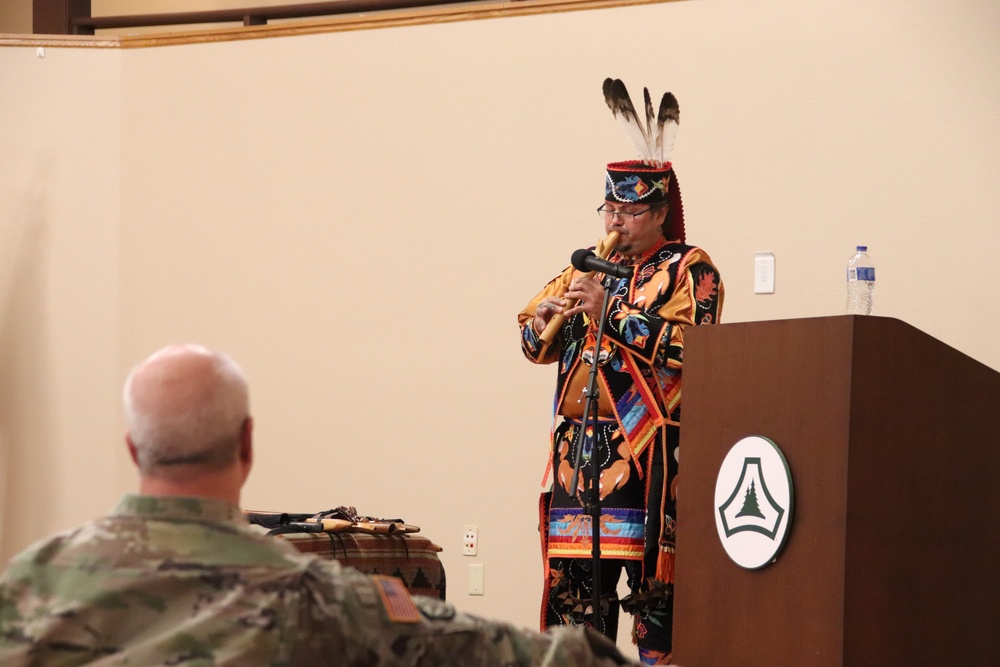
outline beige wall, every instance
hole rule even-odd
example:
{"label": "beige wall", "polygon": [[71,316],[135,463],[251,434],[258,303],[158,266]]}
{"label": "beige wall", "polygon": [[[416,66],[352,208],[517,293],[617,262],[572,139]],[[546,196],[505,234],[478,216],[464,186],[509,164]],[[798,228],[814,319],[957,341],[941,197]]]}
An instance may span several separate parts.
{"label": "beige wall", "polygon": [[[542,572],[537,550],[535,499],[544,461],[553,369],[532,367],[519,356],[516,312],[580,248],[601,238],[601,225],[593,211],[603,195],[602,164],[630,153],[599,92],[607,75],[677,94],[683,114],[675,159],[684,195],[690,240],[708,248],[727,281],[726,321],[811,317],[843,312],[845,264],[856,243],[867,243],[878,265],[877,314],[900,318],[999,370],[1000,302],[997,298],[1000,138],[994,127],[1000,76],[1000,6],[992,0],[821,0],[703,0],[591,11],[238,42],[127,50],[48,49],[44,60],[31,48],[0,48],[0,223],[4,237],[1,445],[6,456],[4,557],[33,538],[104,512],[134,481],[119,441],[118,385],[132,363],[168,341],[196,340],[227,350],[244,364],[252,380],[260,459],[244,497],[246,507],[308,512],[348,503],[365,513],[403,517],[443,546],[452,600],[464,609],[534,625]],[[752,294],[752,258],[757,250],[777,256],[777,292]],[[466,564],[486,565],[486,597],[466,597]],[[460,531],[469,522],[480,526],[481,550],[476,559],[461,556]]]}
{"label": "beige wall", "polygon": [[0,48],[0,435],[0,483],[3,501],[0,551],[4,558],[50,529],[67,524],[106,508],[118,496],[115,468],[118,452],[108,444],[118,441],[119,284],[121,87],[120,52],[71,49]]}

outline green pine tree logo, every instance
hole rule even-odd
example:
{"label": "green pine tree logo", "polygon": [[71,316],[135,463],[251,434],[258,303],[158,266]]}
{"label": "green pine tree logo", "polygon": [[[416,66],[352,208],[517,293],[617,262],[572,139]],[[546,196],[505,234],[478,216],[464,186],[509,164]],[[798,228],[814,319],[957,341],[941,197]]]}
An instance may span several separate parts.
{"label": "green pine tree logo", "polygon": [[742,509],[737,513],[736,517],[750,516],[757,517],[761,519],[766,519],[760,510],[755,488],[755,480],[751,480],[751,484],[746,493]]}

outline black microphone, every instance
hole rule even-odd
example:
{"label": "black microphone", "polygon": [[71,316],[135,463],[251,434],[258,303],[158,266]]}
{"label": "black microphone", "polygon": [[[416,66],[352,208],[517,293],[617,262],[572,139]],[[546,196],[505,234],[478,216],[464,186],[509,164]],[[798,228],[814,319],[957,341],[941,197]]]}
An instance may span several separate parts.
{"label": "black microphone", "polygon": [[572,254],[571,261],[572,265],[578,270],[586,272],[590,271],[603,273],[618,278],[630,278],[633,274],[633,268],[621,265],[602,259],[595,254],[593,250],[585,249],[579,249]]}

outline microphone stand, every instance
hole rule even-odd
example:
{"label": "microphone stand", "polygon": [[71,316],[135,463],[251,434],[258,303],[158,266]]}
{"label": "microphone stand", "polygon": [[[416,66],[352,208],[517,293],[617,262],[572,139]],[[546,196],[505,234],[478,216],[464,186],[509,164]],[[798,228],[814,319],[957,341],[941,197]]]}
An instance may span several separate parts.
{"label": "microphone stand", "polygon": [[571,481],[569,497],[576,498],[578,481],[581,467],[583,446],[586,438],[587,424],[592,419],[594,427],[589,488],[583,501],[584,514],[590,515],[592,519],[592,603],[594,628],[600,633],[604,633],[604,622],[601,603],[600,534],[601,507],[598,466],[598,451],[599,447],[597,410],[599,393],[597,382],[597,370],[600,363],[600,353],[611,290],[613,277],[606,274],[603,280],[604,294],[600,318],[595,339],[594,355],[590,370],[582,423],[576,437],[574,469]]}

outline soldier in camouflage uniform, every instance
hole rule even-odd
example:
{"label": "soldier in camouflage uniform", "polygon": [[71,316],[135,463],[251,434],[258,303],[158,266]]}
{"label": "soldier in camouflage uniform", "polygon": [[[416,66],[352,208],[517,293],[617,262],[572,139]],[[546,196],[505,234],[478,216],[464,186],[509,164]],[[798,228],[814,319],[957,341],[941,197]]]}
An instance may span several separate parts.
{"label": "soldier in camouflage uniform", "polygon": [[626,663],[612,644],[595,633],[577,627],[539,634],[457,613],[447,602],[409,595],[397,578],[368,576],[332,561],[302,554],[283,541],[254,532],[239,509],[239,495],[253,459],[247,386],[241,370],[228,358],[196,345],[166,347],[132,370],[124,391],[129,450],[140,471],[140,495],[126,495],[111,515],[40,542],[16,557],[0,580],[0,665],[131,665],[205,665],[486,666],[527,665],[604,667]]}

